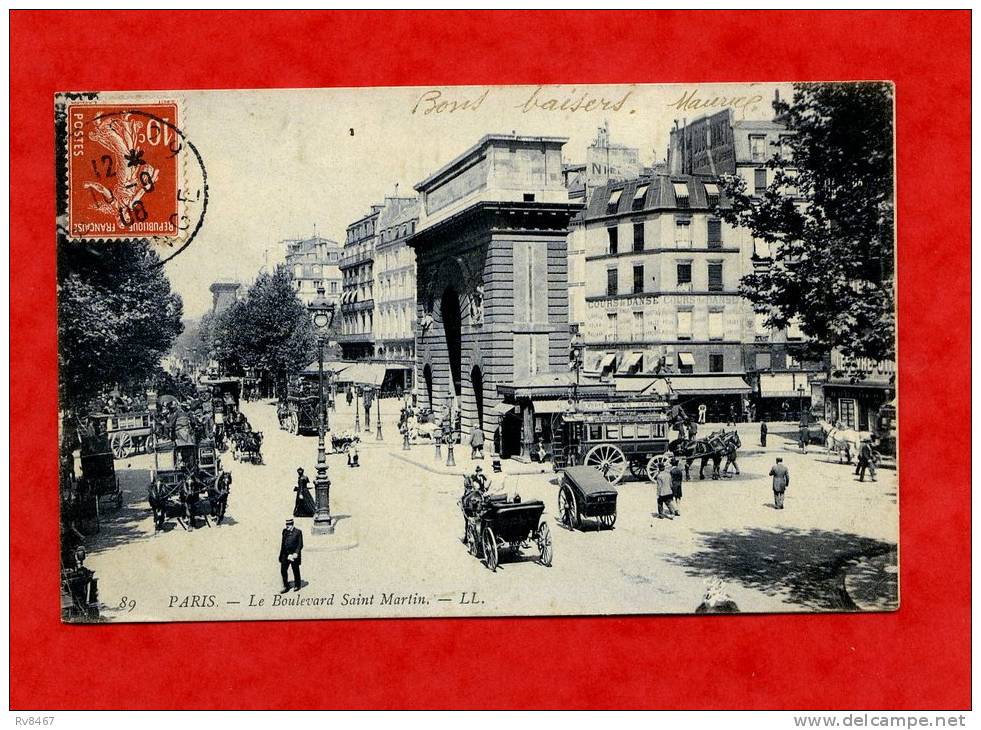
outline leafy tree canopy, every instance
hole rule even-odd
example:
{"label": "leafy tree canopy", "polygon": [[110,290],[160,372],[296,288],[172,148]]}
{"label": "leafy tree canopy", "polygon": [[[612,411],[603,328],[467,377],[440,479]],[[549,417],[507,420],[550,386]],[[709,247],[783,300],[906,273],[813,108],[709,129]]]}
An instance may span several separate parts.
{"label": "leafy tree canopy", "polygon": [[60,388],[63,407],[80,409],[105,388],[118,385],[124,389],[141,389],[159,370],[159,362],[181,330],[182,300],[171,289],[158,257],[146,241],[127,241],[93,245],[58,239],[58,316]]}
{"label": "leafy tree canopy", "polygon": [[773,265],[760,267],[743,279],[741,290],[759,312],[767,314],[770,327],[784,328],[795,318],[805,335],[812,338],[809,355],[820,357],[830,348],[838,348],[857,375],[856,359],[889,360],[895,357],[894,275],[893,118],[892,86],[884,83],[796,83],[792,103],[778,103],[777,112],[793,133],[788,141],[793,154],[785,159],[776,151],[766,165],[776,173],[763,195],[753,196],[742,179],[731,175],[722,181],[730,205],[718,211],[729,223],[751,229],[753,236],[770,243]]}
{"label": "leafy tree canopy", "polygon": [[229,371],[241,373],[244,369],[265,370],[281,378],[306,366],[316,345],[315,335],[308,311],[297,295],[287,272],[281,268],[270,274],[261,274],[249,290],[245,298],[234,303],[211,323],[202,322],[202,333],[211,328],[211,344],[217,358]]}

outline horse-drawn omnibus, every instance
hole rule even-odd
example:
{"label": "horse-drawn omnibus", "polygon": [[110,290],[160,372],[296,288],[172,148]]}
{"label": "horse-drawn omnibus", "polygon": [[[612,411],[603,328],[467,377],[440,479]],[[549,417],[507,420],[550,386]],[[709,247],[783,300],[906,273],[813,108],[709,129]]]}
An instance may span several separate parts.
{"label": "horse-drawn omnibus", "polygon": [[149,441],[152,434],[152,415],[149,410],[112,414],[106,415],[106,427],[112,452],[116,459],[126,458],[136,453],[141,453],[148,450]]}
{"label": "horse-drawn omnibus", "polygon": [[581,401],[565,412],[553,414],[551,426],[553,464],[559,469],[575,465],[585,465],[597,468],[611,484],[619,483],[628,470],[637,478],[655,479],[658,469],[658,463],[666,459],[669,423],[665,407],[646,403]]}
{"label": "horse-drawn omnibus", "polygon": [[148,498],[156,529],[162,529],[168,517],[176,516],[186,528],[192,527],[196,517],[203,516],[210,527],[209,518],[214,517],[219,524],[223,519],[230,489],[231,477],[230,473],[223,471],[214,440],[186,434],[179,434],[172,440],[157,440],[154,445],[154,464],[148,489]]}

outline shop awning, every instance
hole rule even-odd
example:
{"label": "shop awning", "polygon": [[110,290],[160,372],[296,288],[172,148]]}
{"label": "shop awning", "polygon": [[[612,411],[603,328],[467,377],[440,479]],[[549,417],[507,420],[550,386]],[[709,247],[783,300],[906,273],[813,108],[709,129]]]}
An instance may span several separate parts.
{"label": "shop awning", "polygon": [[624,373],[629,373],[638,368],[643,356],[643,353],[637,352],[630,352],[623,360],[617,372]]}
{"label": "shop awning", "polygon": [[804,396],[810,397],[810,386],[807,373],[799,372],[795,373],[760,373],[760,397],[798,397],[802,394],[797,390],[802,386]]}
{"label": "shop awning", "polygon": [[697,376],[671,376],[670,381],[671,388],[679,395],[714,395],[747,394],[752,391],[740,375],[725,375]]}
{"label": "shop awning", "polygon": [[562,413],[571,411],[573,407],[568,400],[552,399],[538,400],[533,401],[534,412],[539,415],[543,414]]}
{"label": "shop awning", "polygon": [[623,190],[621,189],[612,192],[608,202],[608,207],[617,206],[621,197]]}
{"label": "shop awning", "polygon": [[679,359],[679,363],[684,366],[690,366],[694,367],[695,361],[693,354],[689,352],[680,352],[678,355]]}
{"label": "shop awning", "polygon": [[615,378],[615,385],[617,393],[630,393],[636,395],[659,396],[666,399],[671,393],[672,389],[668,380],[663,377],[632,377],[630,378]]}
{"label": "shop awning", "polygon": [[488,409],[487,414],[492,417],[502,417],[514,411],[516,407],[514,404],[503,403],[499,403]]}
{"label": "shop awning", "polygon": [[[324,372],[336,375],[344,371],[353,364],[337,361],[324,361]],[[302,372],[303,375],[315,375],[319,374],[318,360],[313,360]]]}
{"label": "shop awning", "polygon": [[373,363],[355,363],[342,372],[338,379],[344,382],[348,382],[359,385],[380,386],[384,380],[386,369],[385,364]]}
{"label": "shop awning", "polygon": [[602,359],[599,364],[598,370],[602,372],[614,366],[616,358],[616,354],[606,354]]}

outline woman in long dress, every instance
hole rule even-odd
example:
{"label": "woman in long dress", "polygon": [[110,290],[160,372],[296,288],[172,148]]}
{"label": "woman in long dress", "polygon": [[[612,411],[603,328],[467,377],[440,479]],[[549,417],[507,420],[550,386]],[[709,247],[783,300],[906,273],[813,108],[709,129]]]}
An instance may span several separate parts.
{"label": "woman in long dress", "polygon": [[309,478],[305,476],[302,468],[297,468],[297,486],[293,489],[296,493],[295,505],[293,512],[293,517],[313,517],[316,511],[316,505],[314,499],[309,490]]}

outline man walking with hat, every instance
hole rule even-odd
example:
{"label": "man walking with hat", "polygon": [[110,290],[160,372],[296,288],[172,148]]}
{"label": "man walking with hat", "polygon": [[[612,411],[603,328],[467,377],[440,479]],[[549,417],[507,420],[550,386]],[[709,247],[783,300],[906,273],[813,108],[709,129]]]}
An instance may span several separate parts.
{"label": "man walking with hat", "polygon": [[279,559],[283,584],[282,594],[288,592],[290,588],[290,584],[288,580],[288,569],[292,568],[293,580],[293,591],[300,592],[301,584],[300,568],[303,545],[303,536],[301,531],[295,527],[293,519],[287,519],[283,531]]}

